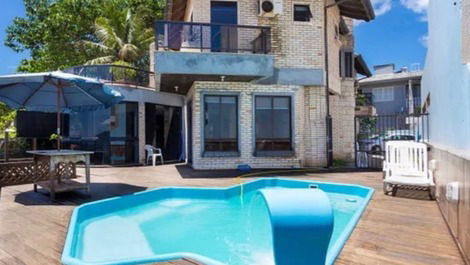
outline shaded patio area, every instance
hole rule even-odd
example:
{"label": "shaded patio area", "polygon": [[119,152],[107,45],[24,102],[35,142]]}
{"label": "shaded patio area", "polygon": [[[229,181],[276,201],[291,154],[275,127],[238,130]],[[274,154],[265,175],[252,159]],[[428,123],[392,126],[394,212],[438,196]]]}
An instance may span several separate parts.
{"label": "shaded patio area", "polygon": [[[32,185],[24,185],[7,187],[2,190],[0,202],[0,264],[59,264],[69,219],[74,206],[90,201],[121,195],[164,186],[228,186],[238,184],[235,171],[194,171],[183,165],[166,165],[155,167],[138,167],[92,168],[92,195],[88,196],[85,192],[59,194],[56,202],[52,203],[46,195],[32,192]],[[378,172],[330,173],[311,173],[299,172],[288,176],[302,179],[357,184],[373,187],[376,191],[368,207],[337,260],[335,264],[464,264],[459,252],[448,230],[435,201],[429,201],[426,192],[400,191],[397,197],[385,196],[382,191],[382,174]],[[189,265],[198,263],[186,260],[159,264],[172,264]],[[243,178],[244,183],[253,178]]]}

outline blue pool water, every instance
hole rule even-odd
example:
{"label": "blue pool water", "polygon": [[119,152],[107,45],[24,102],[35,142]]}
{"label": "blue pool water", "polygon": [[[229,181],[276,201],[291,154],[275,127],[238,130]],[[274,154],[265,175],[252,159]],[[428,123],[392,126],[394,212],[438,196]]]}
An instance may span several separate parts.
{"label": "blue pool water", "polygon": [[144,192],[134,195],[94,202],[79,207],[74,211],[68,233],[62,261],[66,264],[132,264],[147,261],[160,261],[182,257],[190,257],[209,264],[252,265],[274,265],[271,228],[268,210],[258,191],[262,189],[307,188],[314,183],[326,193],[333,207],[334,219],[334,228],[327,255],[327,262],[332,264],[355,225],[371,196],[373,191],[366,187],[281,179],[262,179],[244,185],[227,188],[170,188]]}

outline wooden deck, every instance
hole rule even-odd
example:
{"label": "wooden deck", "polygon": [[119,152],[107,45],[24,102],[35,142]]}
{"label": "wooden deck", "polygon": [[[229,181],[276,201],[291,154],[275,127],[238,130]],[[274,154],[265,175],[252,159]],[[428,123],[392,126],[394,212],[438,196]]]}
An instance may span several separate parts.
{"label": "wooden deck", "polygon": [[[32,185],[26,185],[7,187],[2,192],[0,202],[0,264],[59,264],[64,241],[71,212],[75,206],[85,202],[167,185],[192,186],[225,186],[237,184],[233,178],[200,178],[204,176],[233,176],[233,172],[194,172],[183,166],[166,165],[155,167],[114,168],[92,168],[92,197],[87,197],[86,193],[67,193],[59,195],[56,203],[51,203],[46,195],[32,192]],[[337,261],[337,264],[464,264],[462,259],[435,202],[429,200],[426,192],[399,192],[398,197],[385,196],[382,192],[381,174],[376,172],[370,173],[342,173],[300,174],[294,177],[303,179],[360,184],[376,188],[376,193]],[[159,264],[174,265],[193,265],[198,263],[186,260],[180,260]]]}

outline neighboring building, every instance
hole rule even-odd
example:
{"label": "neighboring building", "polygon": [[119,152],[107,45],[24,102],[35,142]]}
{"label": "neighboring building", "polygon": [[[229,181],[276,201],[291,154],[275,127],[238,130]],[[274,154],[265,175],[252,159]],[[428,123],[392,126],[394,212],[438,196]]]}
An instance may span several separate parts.
{"label": "neighboring building", "polygon": [[374,66],[374,75],[360,80],[358,91],[368,98],[375,108],[378,115],[385,115],[408,114],[419,113],[421,98],[421,88],[420,87],[422,72],[418,70],[408,71],[407,67],[395,72],[395,64],[382,65]]}
{"label": "neighboring building", "polygon": [[326,166],[333,156],[350,161],[354,160],[354,118],[355,96],[354,39],[352,33],[352,18],[369,21],[375,17],[369,0],[328,1],[320,0],[303,1],[277,0],[248,1],[170,0],[167,7],[167,21],[157,22],[157,40],[151,69],[155,69],[157,91],[180,94],[185,96],[187,121],[187,160],[195,169],[235,168],[239,165],[246,164],[254,168],[282,168],[313,166]]}
{"label": "neighboring building", "polygon": [[[443,214],[467,261],[470,262],[470,42],[470,1],[436,1],[430,1],[428,10],[429,24],[428,50],[422,83],[422,97],[423,109],[429,113],[429,144],[431,148],[431,158],[436,161],[436,169],[434,174],[436,185],[437,200]],[[457,190],[458,197],[452,197],[452,189]]]}

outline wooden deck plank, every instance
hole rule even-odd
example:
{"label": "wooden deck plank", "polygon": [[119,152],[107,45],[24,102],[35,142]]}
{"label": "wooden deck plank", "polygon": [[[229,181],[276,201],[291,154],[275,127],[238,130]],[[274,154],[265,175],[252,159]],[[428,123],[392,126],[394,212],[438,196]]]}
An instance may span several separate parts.
{"label": "wooden deck plank", "polygon": [[[163,186],[225,186],[236,185],[237,181],[232,178],[209,178],[217,176],[218,172],[194,172],[182,166],[166,165],[155,167],[111,168],[92,168],[92,196],[88,197],[85,192],[59,194],[56,202],[50,202],[47,194],[34,193],[31,185],[12,186],[3,189],[0,200],[0,264],[59,264],[70,215],[75,206],[86,202]],[[358,184],[373,187],[377,191],[335,264],[464,264],[456,246],[447,229],[436,203],[428,200],[426,192],[399,191],[398,197],[385,196],[382,192],[382,174],[373,172],[361,173],[331,173],[313,174],[301,173],[294,177],[303,179]],[[185,259],[157,264],[164,265],[201,265],[197,262]],[[232,176],[230,172],[223,172],[223,176]],[[84,181],[83,177],[78,181]],[[248,178],[243,181],[252,180]]]}

